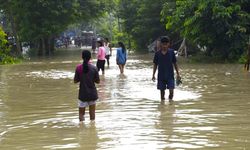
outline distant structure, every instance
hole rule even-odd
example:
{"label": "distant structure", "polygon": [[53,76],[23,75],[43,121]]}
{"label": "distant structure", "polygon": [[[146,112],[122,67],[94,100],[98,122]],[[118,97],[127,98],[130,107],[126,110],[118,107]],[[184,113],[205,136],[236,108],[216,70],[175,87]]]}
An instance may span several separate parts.
{"label": "distant structure", "polygon": [[81,36],[82,41],[82,45],[87,46],[91,46],[92,44],[92,40],[95,36],[93,31],[82,31]]}
{"label": "distant structure", "polygon": [[156,41],[158,40],[153,41],[150,45],[147,46],[149,52],[156,52]]}
{"label": "distant structure", "polygon": [[[180,40],[173,44],[173,45],[177,45],[178,47],[178,45],[181,41],[181,44],[178,49],[179,50],[175,50],[176,55],[179,56],[184,56],[186,59],[187,55],[187,51],[186,40],[185,38],[182,40]],[[149,45],[148,46],[148,51],[151,52],[155,52],[159,50],[160,49],[159,40],[160,39],[157,39],[154,41]]]}
{"label": "distant structure", "polygon": [[187,58],[187,52],[186,39],[184,38],[178,50],[177,49],[177,54],[181,56],[185,56],[183,57]]}

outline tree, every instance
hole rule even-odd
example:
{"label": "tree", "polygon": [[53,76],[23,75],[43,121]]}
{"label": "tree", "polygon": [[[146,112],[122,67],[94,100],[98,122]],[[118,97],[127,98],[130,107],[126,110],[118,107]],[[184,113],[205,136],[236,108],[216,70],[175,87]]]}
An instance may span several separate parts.
{"label": "tree", "polygon": [[[246,6],[250,6],[250,0],[242,0],[238,1],[234,0],[221,0],[217,1],[211,0],[202,0],[198,1],[194,0],[177,0],[175,5],[166,2],[163,11],[163,16],[166,21],[166,25],[167,29],[177,31],[175,32],[180,32],[181,35],[189,40],[194,44],[202,47],[206,47],[206,55],[211,56],[215,56],[223,60],[234,60],[239,58],[243,53],[243,51],[247,43],[249,34],[249,24],[250,16],[249,14],[250,8]],[[172,10],[174,11],[167,11]]]}
{"label": "tree", "polygon": [[[38,54],[43,56],[44,54],[49,55],[54,49],[54,39],[56,35],[60,33],[66,29],[68,25],[76,20],[78,4],[76,0],[72,0],[71,2],[64,0],[53,1],[47,0],[39,1],[35,0],[27,1],[23,0],[19,0],[19,1],[15,3],[18,9],[18,5],[22,5],[21,9],[16,11],[20,12],[16,15],[18,19],[19,25],[19,33],[23,41],[30,41],[35,47],[39,49]],[[27,16],[25,18],[22,16]]]}
{"label": "tree", "polygon": [[132,1],[121,0],[119,9],[120,11],[119,15],[122,19],[123,23],[123,28],[126,33],[131,37],[134,42],[137,49],[145,49],[150,42],[151,42],[160,36],[168,34],[168,32],[166,31],[164,23],[161,22],[161,11],[163,7],[165,0],[158,0],[154,1],[144,0],[130,0]]}
{"label": "tree", "polygon": [[0,26],[0,64],[13,63],[15,62],[15,58],[11,56],[10,49],[6,36],[7,38],[7,36],[4,32]]}
{"label": "tree", "polygon": [[60,33],[67,29],[68,25],[85,20],[89,20],[101,13],[103,9],[101,7],[101,0],[70,0],[72,1],[64,0],[58,0],[54,1],[48,0],[32,0],[28,1],[24,0],[7,0],[9,1],[0,0],[2,8],[9,18],[9,19],[14,25],[12,29],[17,41],[23,41],[31,43],[32,47],[38,49],[38,55],[49,55],[53,52],[54,48],[54,38]]}
{"label": "tree", "polygon": [[0,6],[1,11],[3,12],[10,24],[11,31],[12,31],[11,35],[14,36],[15,40],[14,39],[16,47],[15,51],[16,55],[21,55],[21,50],[22,52],[20,39],[17,32],[17,24],[16,20],[17,18],[15,16],[15,6],[14,8],[15,1],[7,0],[9,1],[1,0],[0,1],[1,5]]}

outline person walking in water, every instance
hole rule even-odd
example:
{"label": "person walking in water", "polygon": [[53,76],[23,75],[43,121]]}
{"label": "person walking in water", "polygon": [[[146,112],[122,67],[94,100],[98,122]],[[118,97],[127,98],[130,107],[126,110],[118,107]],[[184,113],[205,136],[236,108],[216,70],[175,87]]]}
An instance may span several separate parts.
{"label": "person walking in water", "polygon": [[98,48],[97,59],[98,59],[97,62],[97,68],[99,73],[100,69],[102,70],[102,74],[106,73],[105,72],[105,58],[106,54],[103,42],[101,41],[97,41]]}
{"label": "person walking in water", "polygon": [[175,54],[173,49],[170,49],[170,39],[166,36],[163,37],[161,37],[160,43],[161,41],[161,46],[160,50],[155,53],[153,63],[154,63],[153,70],[153,74],[152,79],[154,82],[156,78],[155,77],[156,70],[158,69],[157,87],[160,91],[161,96],[161,100],[164,101],[165,99],[165,90],[168,89],[169,89],[169,97],[168,95],[169,102],[173,102],[174,91],[175,85],[174,72],[173,65],[176,71],[178,81],[181,78],[179,72],[178,66],[176,62],[177,62]]}
{"label": "person walking in water", "polygon": [[110,64],[109,60],[112,55],[112,50],[110,42],[109,44],[109,39],[107,38],[105,38],[104,42],[104,46],[106,54],[105,59],[106,57],[107,63],[108,67]]}
{"label": "person walking in water", "polygon": [[96,39],[97,38],[93,37],[91,43],[92,49],[92,53],[95,53],[96,47]]}
{"label": "person walking in water", "polygon": [[89,62],[91,58],[91,53],[87,50],[83,50],[82,53],[83,64],[81,64],[77,65],[75,72],[74,81],[74,83],[76,83],[80,82],[79,89],[78,99],[79,113],[79,120],[80,122],[85,120],[84,116],[85,114],[85,108],[89,106],[89,110],[90,120],[95,120],[95,113],[96,105],[96,101],[98,98],[97,90],[95,84],[96,83],[100,83],[99,75],[96,67]]}
{"label": "person walking in water", "polygon": [[250,42],[249,42],[247,54],[247,57],[246,62],[244,66],[245,70],[249,71],[250,59]]}
{"label": "person walking in water", "polygon": [[118,42],[118,46],[119,46],[117,49],[116,60],[118,67],[119,65],[120,73],[123,74],[124,72],[124,67],[126,63],[127,59],[127,51],[124,44],[122,42]]}

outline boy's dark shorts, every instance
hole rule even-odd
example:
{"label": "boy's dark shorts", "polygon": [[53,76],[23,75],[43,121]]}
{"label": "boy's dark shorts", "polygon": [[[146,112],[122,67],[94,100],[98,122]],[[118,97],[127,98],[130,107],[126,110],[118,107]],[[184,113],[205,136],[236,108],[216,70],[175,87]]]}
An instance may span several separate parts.
{"label": "boy's dark shorts", "polygon": [[171,79],[167,80],[158,80],[157,85],[157,89],[162,90],[170,89],[174,89],[175,87],[175,80],[174,79]]}

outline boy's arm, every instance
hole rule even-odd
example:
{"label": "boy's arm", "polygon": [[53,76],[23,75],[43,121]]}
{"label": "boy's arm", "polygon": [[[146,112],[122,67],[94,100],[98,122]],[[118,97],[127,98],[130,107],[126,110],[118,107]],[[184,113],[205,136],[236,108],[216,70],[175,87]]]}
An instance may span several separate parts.
{"label": "boy's arm", "polygon": [[153,70],[152,80],[155,81],[155,74],[157,69],[157,65],[154,63]]}
{"label": "boy's arm", "polygon": [[178,78],[180,78],[179,69],[177,63],[175,63],[173,64],[176,71],[177,77]]}
{"label": "boy's arm", "polygon": [[155,79],[155,74],[158,67],[158,56],[156,52],[154,56],[153,62],[154,66],[153,64],[153,71],[152,80],[155,81],[156,77]]}

